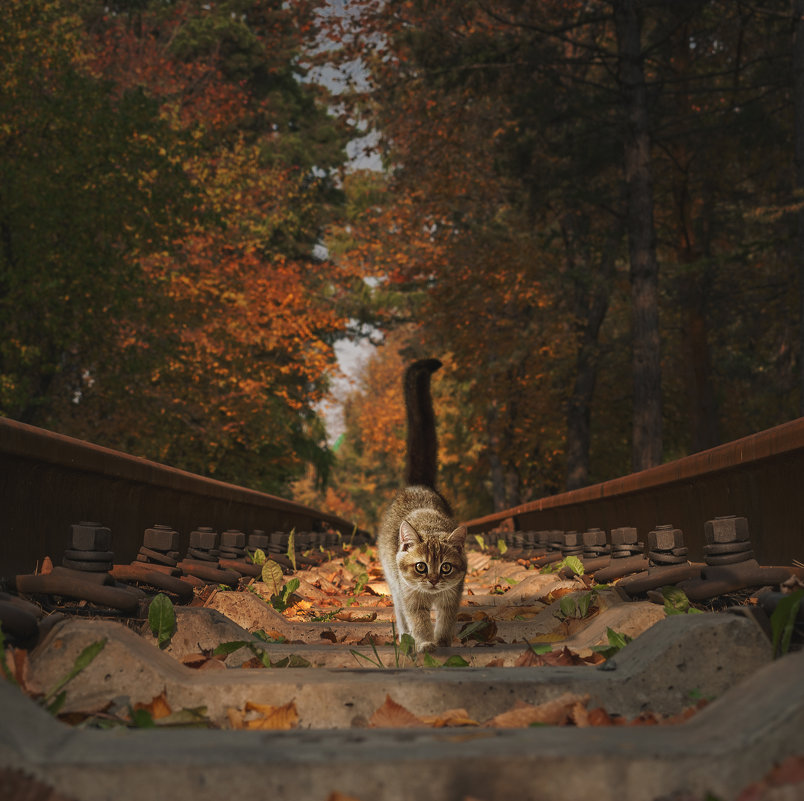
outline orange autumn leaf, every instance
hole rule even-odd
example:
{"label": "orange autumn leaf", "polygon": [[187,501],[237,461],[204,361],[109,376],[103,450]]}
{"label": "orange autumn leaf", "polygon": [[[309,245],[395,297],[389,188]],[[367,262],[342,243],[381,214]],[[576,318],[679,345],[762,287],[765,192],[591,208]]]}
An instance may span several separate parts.
{"label": "orange autumn leaf", "polygon": [[[242,720],[242,725],[235,727],[251,730],[288,730],[293,728],[297,725],[299,717],[295,702],[293,700],[282,706],[263,705],[250,702],[246,703]],[[257,713],[256,717],[249,717],[249,713]],[[230,716],[230,723],[233,717]]]}
{"label": "orange autumn leaf", "polygon": [[458,708],[445,711],[439,715],[422,717],[422,720],[425,724],[434,728],[470,726],[480,726],[478,722],[469,716],[466,710],[462,708]]}
{"label": "orange autumn leaf", "polygon": [[392,699],[390,695],[386,695],[385,702],[373,714],[369,722],[370,728],[392,728],[415,727],[424,725],[423,721],[418,717]]}
{"label": "orange autumn leaf", "polygon": [[154,720],[169,716],[173,712],[167,701],[164,689],[159,695],[155,697],[148,704],[138,703],[133,706],[135,711],[144,710],[148,712]]}
{"label": "orange autumn leaf", "polygon": [[520,728],[527,727],[535,723],[549,725],[563,725],[570,721],[573,710],[577,704],[586,704],[590,696],[571,693],[564,693],[560,697],[536,706],[518,701],[512,709],[498,715],[483,724],[488,727],[499,728]]}

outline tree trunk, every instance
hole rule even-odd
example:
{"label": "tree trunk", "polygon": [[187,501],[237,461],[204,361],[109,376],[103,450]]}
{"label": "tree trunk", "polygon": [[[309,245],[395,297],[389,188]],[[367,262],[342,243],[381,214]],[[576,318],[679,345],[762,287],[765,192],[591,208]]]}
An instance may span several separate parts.
{"label": "tree trunk", "polygon": [[574,314],[578,344],[573,390],[567,405],[567,461],[566,490],[573,490],[589,484],[591,427],[591,408],[599,366],[599,332],[608,308],[618,246],[622,235],[622,230],[615,226],[603,243],[597,266],[592,264],[592,258],[588,253],[581,256],[586,263],[582,267],[577,263],[575,254],[576,240],[574,221],[570,215],[562,222],[570,274],[575,275]]}
{"label": "tree trunk", "polygon": [[641,470],[659,464],[662,456],[662,406],[658,296],[658,264],[656,256],[647,96],[641,42],[641,19],[638,0],[615,0],[613,4],[619,63],[619,78],[625,121],[623,136],[632,305],[633,368],[633,426],[632,461],[634,470]]}
{"label": "tree trunk", "polygon": [[[794,137],[795,143],[794,150],[796,182],[796,203],[804,204],[804,0],[793,0],[793,70]],[[799,319],[799,414],[804,417],[804,206],[797,213],[797,242],[796,255],[798,263]]]}

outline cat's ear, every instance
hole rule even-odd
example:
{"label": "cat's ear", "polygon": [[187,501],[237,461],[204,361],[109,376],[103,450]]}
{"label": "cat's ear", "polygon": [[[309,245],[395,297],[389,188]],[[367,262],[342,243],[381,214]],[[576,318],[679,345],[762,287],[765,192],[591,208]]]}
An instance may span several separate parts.
{"label": "cat's ear", "polygon": [[450,534],[448,538],[451,543],[457,547],[462,547],[464,546],[468,531],[466,525],[461,525]]}
{"label": "cat's ear", "polygon": [[403,520],[400,526],[399,534],[400,548],[402,551],[406,551],[412,546],[421,541],[420,537],[413,527],[405,520]]}

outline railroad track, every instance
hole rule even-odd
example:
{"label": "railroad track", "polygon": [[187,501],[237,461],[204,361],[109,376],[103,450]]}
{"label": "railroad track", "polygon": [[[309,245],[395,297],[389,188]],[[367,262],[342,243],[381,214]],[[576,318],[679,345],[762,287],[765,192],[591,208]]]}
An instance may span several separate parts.
{"label": "railroad track", "polygon": [[[804,453],[804,425],[799,421],[678,463],[469,523],[472,548],[467,586],[454,645],[423,656],[392,637],[393,610],[370,537],[348,522],[278,499],[199,478],[13,423],[2,424],[3,497],[11,500],[0,565],[7,593],[1,601],[8,671],[24,689],[0,681],[0,784],[3,798],[28,798],[51,787],[67,799],[140,798],[146,781],[149,795],[211,798],[235,792],[299,799],[573,799],[590,792],[605,799],[732,798],[783,763],[804,754],[800,736],[804,715],[801,651],[773,660],[771,616],[804,575],[791,561],[802,554],[802,494],[793,490]],[[63,692],[58,720],[45,710]],[[771,495],[763,495],[767,473],[778,481]]]}

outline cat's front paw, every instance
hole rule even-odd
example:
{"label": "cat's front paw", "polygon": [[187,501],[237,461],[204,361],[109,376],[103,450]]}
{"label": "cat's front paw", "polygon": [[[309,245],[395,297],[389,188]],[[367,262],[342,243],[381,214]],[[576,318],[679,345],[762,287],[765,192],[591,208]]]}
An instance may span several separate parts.
{"label": "cat's front paw", "polygon": [[432,641],[424,641],[416,643],[416,649],[418,653],[431,652],[436,649],[436,643]]}

